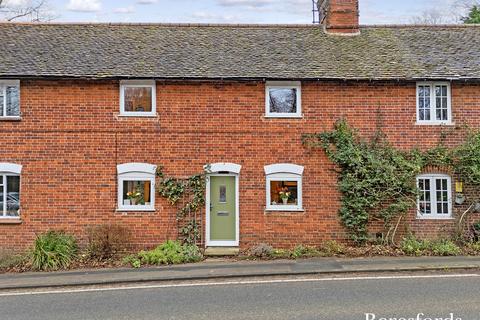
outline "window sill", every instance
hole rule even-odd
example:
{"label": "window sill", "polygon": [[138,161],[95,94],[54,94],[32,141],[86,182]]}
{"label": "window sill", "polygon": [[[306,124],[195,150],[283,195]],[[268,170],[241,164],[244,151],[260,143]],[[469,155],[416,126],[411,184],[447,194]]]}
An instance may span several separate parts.
{"label": "window sill", "polygon": [[264,115],[264,118],[267,119],[286,119],[284,120],[291,119],[295,119],[300,120],[298,119],[303,119],[303,115]]}
{"label": "window sill", "polygon": [[21,121],[21,117],[19,116],[0,116],[0,121]]}
{"label": "window sill", "polygon": [[419,220],[455,220],[455,218],[451,217],[439,217],[437,216],[431,217],[417,216],[416,219]]}
{"label": "window sill", "polygon": [[154,212],[157,210],[150,208],[117,208],[116,211],[118,213],[135,213],[150,212]]}
{"label": "window sill", "polygon": [[5,224],[21,224],[23,221],[19,218],[0,218],[0,225]]}
{"label": "window sill", "polygon": [[283,212],[303,212],[306,211],[302,208],[292,209],[294,208],[266,208],[265,211],[266,213]]}
{"label": "window sill", "polygon": [[431,121],[427,121],[421,122],[423,121],[418,121],[414,124],[421,126],[455,126],[455,122],[447,122]]}
{"label": "window sill", "polygon": [[136,113],[128,114],[130,113],[121,113],[117,115],[119,116],[117,117],[124,118],[157,118],[159,117],[157,113],[142,114]]}

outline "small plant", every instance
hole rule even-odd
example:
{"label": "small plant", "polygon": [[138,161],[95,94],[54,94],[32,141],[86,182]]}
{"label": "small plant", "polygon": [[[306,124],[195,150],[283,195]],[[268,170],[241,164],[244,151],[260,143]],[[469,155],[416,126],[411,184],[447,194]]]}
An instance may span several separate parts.
{"label": "small plant", "polygon": [[19,267],[25,264],[26,260],[26,258],[25,254],[21,254],[13,252],[14,251],[4,250],[0,250],[0,270],[6,270],[14,268]]}
{"label": "small plant", "polygon": [[91,258],[99,260],[111,259],[117,253],[125,251],[129,242],[129,234],[127,229],[118,225],[105,224],[91,227],[87,229],[88,241],[88,253]]}
{"label": "small plant", "polygon": [[296,259],[299,258],[308,257],[312,257],[320,255],[320,252],[315,248],[301,245],[297,245],[293,250],[291,254],[292,257]]}
{"label": "small plant", "polygon": [[461,253],[461,249],[453,242],[450,240],[441,239],[443,240],[437,240],[430,243],[430,249],[434,255],[441,256],[453,256],[458,255]]}
{"label": "small plant", "polygon": [[284,204],[287,204],[289,197],[290,199],[291,193],[287,187],[283,188],[281,188],[278,192],[279,196],[282,200]]}
{"label": "small plant", "polygon": [[423,240],[419,240],[417,239],[412,235],[409,236],[403,239],[400,245],[401,249],[405,254],[419,256],[425,253],[425,252],[428,248],[428,242]]}
{"label": "small plant", "polygon": [[141,266],[141,262],[137,255],[129,255],[125,257],[124,257],[122,262],[126,265],[130,265],[134,268],[140,268]]}
{"label": "small plant", "polygon": [[133,267],[137,268],[143,265],[179,264],[184,263],[191,263],[200,261],[203,257],[198,246],[190,244],[182,244],[178,241],[168,240],[154,249],[149,251],[141,251],[136,255],[129,256],[124,259],[124,263],[130,263]]}
{"label": "small plant", "polygon": [[330,240],[323,243],[320,249],[321,253],[325,255],[326,256],[332,256],[344,254],[346,250],[345,246],[341,244],[334,240]]}
{"label": "small plant", "polygon": [[31,253],[32,267],[36,270],[56,270],[69,267],[76,255],[78,248],[75,238],[62,232],[52,231],[48,232],[37,236]]}
{"label": "small plant", "polygon": [[273,253],[273,249],[272,246],[269,245],[264,243],[260,243],[252,247],[249,251],[249,255],[260,258],[267,258],[271,257]]}

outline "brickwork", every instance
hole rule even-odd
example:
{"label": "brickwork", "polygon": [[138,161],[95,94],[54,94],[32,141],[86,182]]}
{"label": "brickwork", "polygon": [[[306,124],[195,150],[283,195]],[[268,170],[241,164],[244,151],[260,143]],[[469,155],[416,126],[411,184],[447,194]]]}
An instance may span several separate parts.
{"label": "brickwork", "polygon": [[[151,247],[167,239],[176,237],[175,209],[157,195],[155,212],[118,212],[116,164],[132,162],[142,162],[163,165],[167,175],[186,176],[200,172],[205,163],[231,162],[243,165],[240,175],[240,243],[242,248],[264,241],[278,247],[290,247],[298,244],[317,245],[328,239],[344,240],[346,236],[337,214],[340,204],[334,167],[322,151],[304,148],[301,143],[302,134],[332,129],[334,122],[343,116],[366,137],[371,136],[379,125],[395,146],[406,149],[413,147],[428,148],[438,143],[442,130],[447,132],[447,144],[456,145],[463,139],[465,125],[478,127],[480,120],[478,105],[479,84],[452,83],[453,125],[448,127],[416,125],[416,87],[414,82],[302,82],[302,119],[265,119],[265,84],[261,82],[157,82],[157,118],[128,118],[119,116],[119,81],[21,80],[21,101],[22,121],[0,121],[0,162],[15,162],[23,165],[21,180],[21,224],[0,224],[0,247],[24,248],[30,245],[36,234],[51,229],[61,229],[75,234],[85,243],[85,229],[89,226],[104,223],[117,223],[127,226],[134,234],[134,244],[138,247]],[[265,212],[265,178],[263,166],[275,163],[292,163],[304,166],[303,193],[304,212]],[[412,230],[426,236],[436,236],[439,230],[453,227],[453,221],[416,221],[413,209],[409,217]],[[454,206],[456,213],[462,209]]]}

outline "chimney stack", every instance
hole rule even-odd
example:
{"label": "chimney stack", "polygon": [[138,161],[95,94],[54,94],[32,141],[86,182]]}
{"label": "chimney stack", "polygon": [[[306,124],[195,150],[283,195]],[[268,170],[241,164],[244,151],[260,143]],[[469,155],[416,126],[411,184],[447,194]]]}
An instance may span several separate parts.
{"label": "chimney stack", "polygon": [[320,22],[327,33],[345,35],[352,35],[359,34],[360,31],[359,26],[359,5],[358,0],[318,0],[318,7],[320,15]]}

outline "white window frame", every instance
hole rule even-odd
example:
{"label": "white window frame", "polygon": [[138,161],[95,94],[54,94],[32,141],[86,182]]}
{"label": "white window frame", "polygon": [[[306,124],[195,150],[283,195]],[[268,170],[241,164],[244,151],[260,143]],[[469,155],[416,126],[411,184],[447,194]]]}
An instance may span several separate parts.
{"label": "white window frame", "polygon": [[[156,82],[153,80],[126,80],[120,82],[120,115],[130,117],[152,117],[156,116]],[[141,112],[125,111],[125,88],[144,88],[149,86],[152,90],[152,110],[149,112]]]}
{"label": "white window frame", "polygon": [[[20,80],[0,80],[0,90],[2,91],[3,101],[3,116],[0,116],[0,120],[17,120],[21,118],[21,110],[20,99],[21,95]],[[18,87],[19,95],[19,110],[20,114],[17,116],[18,115],[13,116],[9,116],[6,114],[7,108],[7,99],[6,88],[9,87],[14,87],[12,86]]]}
{"label": "white window frame", "polygon": [[[118,182],[118,192],[117,211],[155,211],[155,175],[157,166],[145,163],[125,163],[117,166]],[[123,200],[123,181],[150,181],[150,186],[151,200],[149,205],[124,205]]]}
{"label": "white window frame", "polygon": [[[7,202],[7,184],[6,180],[7,176],[16,176],[20,177],[21,182],[21,176],[22,166],[17,164],[11,163],[0,163],[0,176],[3,176],[3,185],[4,189],[3,196],[3,206],[0,210],[0,219],[20,219],[20,208],[19,211],[19,216],[6,216]],[[21,185],[19,192],[21,196]],[[21,205],[21,199],[20,202]]]}
{"label": "white window frame", "polygon": [[[266,82],[265,89],[265,118],[302,118],[301,93],[301,82],[297,81],[270,81]],[[296,103],[297,107],[297,113],[274,113],[270,112],[270,95],[269,93],[270,89],[296,89],[297,91]]]}
{"label": "white window frame", "polygon": [[[264,167],[266,178],[266,211],[303,211],[303,198],[302,183],[304,167],[292,164],[272,164]],[[272,205],[271,202],[271,185],[270,187],[272,181],[282,181],[297,182],[297,205]]]}
{"label": "white window frame", "polygon": [[[453,125],[452,114],[451,86],[451,83],[447,82],[417,82],[416,89],[416,106],[417,124],[422,125]],[[436,120],[436,105],[435,86],[439,86],[437,85],[447,86],[447,114],[448,120]],[[420,120],[419,104],[419,100],[420,86],[430,86],[430,120]]]}
{"label": "white window frame", "polygon": [[[417,188],[419,188],[419,180],[422,179],[426,180],[430,180],[430,191],[431,213],[429,214],[421,213],[420,208],[420,197],[417,198],[417,219],[430,219],[438,220],[453,219],[453,205],[452,198],[453,200],[452,189],[452,180],[450,176],[446,174],[423,174],[417,176],[416,181]],[[439,179],[447,179],[448,207],[449,215],[441,214],[437,214],[437,197],[436,180]]]}

